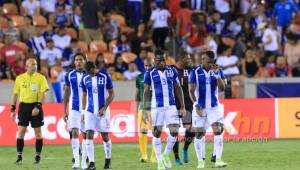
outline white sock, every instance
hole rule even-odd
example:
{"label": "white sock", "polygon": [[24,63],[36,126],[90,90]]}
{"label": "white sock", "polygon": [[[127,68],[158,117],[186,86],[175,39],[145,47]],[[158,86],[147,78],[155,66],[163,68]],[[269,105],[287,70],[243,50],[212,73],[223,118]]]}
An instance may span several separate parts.
{"label": "white sock", "polygon": [[87,153],[89,160],[89,162],[94,162],[94,147],[93,140],[89,139],[87,139],[86,142],[86,147]]}
{"label": "white sock", "polygon": [[79,156],[79,144],[80,146],[79,139],[77,138],[72,138],[71,141],[72,146],[73,154],[75,161],[75,163],[80,163]]}
{"label": "white sock", "polygon": [[[213,151],[213,156],[216,156],[216,148],[214,144]],[[214,135],[214,140],[215,142],[216,135]]]}
{"label": "white sock", "polygon": [[202,148],[202,155],[204,159],[206,156],[206,144],[205,146],[206,142],[206,139],[204,135],[202,138],[203,139]]}
{"label": "white sock", "polygon": [[174,144],[176,143],[177,137],[174,137],[169,134],[167,140],[167,144],[165,149],[164,154],[168,155],[173,148]]}
{"label": "white sock", "polygon": [[162,161],[162,157],[161,152],[162,149],[161,140],[160,138],[153,137],[152,141],[153,143],[154,149],[156,156],[157,161],[160,162]]}
{"label": "white sock", "polygon": [[204,141],[202,137],[201,139],[195,138],[194,143],[194,145],[196,153],[198,160],[203,160],[203,148],[204,150],[203,145]]}
{"label": "white sock", "polygon": [[82,144],[82,160],[81,164],[84,165],[86,165],[87,153],[86,145],[86,141],[87,140],[83,139]]}
{"label": "white sock", "polygon": [[214,147],[216,151],[216,157],[217,159],[221,159],[222,155],[223,147],[223,136],[221,135],[215,135],[214,140]]}
{"label": "white sock", "polygon": [[103,140],[103,144],[105,153],[105,157],[106,159],[110,159],[111,157],[111,155],[112,143],[110,139],[108,142],[104,142]]}

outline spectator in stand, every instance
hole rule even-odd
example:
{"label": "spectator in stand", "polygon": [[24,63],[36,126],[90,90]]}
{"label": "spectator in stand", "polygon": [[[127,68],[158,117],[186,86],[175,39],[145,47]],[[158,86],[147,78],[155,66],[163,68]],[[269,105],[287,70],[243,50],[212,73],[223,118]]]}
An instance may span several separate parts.
{"label": "spectator in stand", "polygon": [[123,60],[121,56],[122,55],[117,55],[115,59],[114,65],[115,69],[115,71],[120,73],[123,74],[127,69],[128,71],[128,66]]}
{"label": "spectator in stand", "polygon": [[10,36],[6,36],[4,37],[5,41],[4,45],[0,50],[0,61],[4,61],[4,64],[5,62],[7,66],[10,65],[11,65],[15,62],[17,58],[17,54],[22,53],[24,54],[26,52],[18,46],[14,44],[14,37]]}
{"label": "spectator in stand", "polygon": [[189,9],[186,1],[181,1],[180,4],[180,8],[178,12],[176,14],[176,29],[177,43],[181,46],[185,46],[186,42],[186,41],[184,38],[185,35],[191,30],[191,26],[192,24],[191,19],[192,11]]}
{"label": "spectator in stand", "polygon": [[223,71],[225,76],[228,77],[232,77],[240,74],[239,67],[239,60],[237,56],[232,55],[232,49],[229,47],[224,45],[222,48],[223,48],[223,53],[222,55],[217,57],[216,64],[218,64]]}
{"label": "spectator in stand", "polygon": [[111,77],[113,81],[123,80],[123,76],[122,73],[116,71],[114,66],[113,65],[109,65],[111,66],[108,66],[107,71]]}
{"label": "spectator in stand", "polygon": [[153,42],[152,41],[151,35],[148,34],[145,30],[145,24],[141,23],[138,28],[137,32],[133,38],[132,37],[131,44],[131,51],[137,55],[139,55],[142,49],[150,51],[152,47]]}
{"label": "spectator in stand", "polygon": [[300,58],[298,61],[297,67],[293,68],[292,73],[293,77],[300,77]]}
{"label": "spectator in stand", "polygon": [[160,6],[161,3],[158,3],[156,8],[152,11],[149,25],[152,25],[153,32],[152,35],[152,39],[157,49],[159,49],[166,50],[165,43],[165,41],[167,37],[169,32],[168,21],[169,17],[171,16],[168,10],[166,10],[164,6]]}
{"label": "spectator in stand", "polygon": [[113,53],[118,54],[120,54],[124,52],[128,52],[130,51],[130,47],[127,36],[125,33],[124,33],[120,35],[117,41],[117,43],[113,48]]}
{"label": "spectator in stand", "polygon": [[40,1],[36,0],[25,0],[22,2],[22,6],[21,11],[23,11],[23,15],[25,16],[27,15],[31,16],[40,15]]}
{"label": "spectator in stand", "polygon": [[73,10],[72,5],[74,3],[70,0],[56,0],[55,7],[57,8],[63,6],[67,14],[69,15],[73,13]]}
{"label": "spectator in stand", "polygon": [[292,72],[290,67],[287,65],[284,57],[280,56],[281,57],[277,57],[276,61],[276,65],[274,69],[270,72],[270,77],[290,77],[292,76]]}
{"label": "spectator in stand", "polygon": [[217,53],[218,47],[217,40],[216,42],[217,38],[215,34],[211,32],[212,33],[209,33],[206,40],[207,46],[209,50],[214,52],[216,58],[218,56]]}
{"label": "spectator in stand", "polygon": [[134,61],[135,64],[140,72],[145,72],[144,63],[144,61],[147,57],[147,51],[145,50],[141,50],[140,54],[138,56]]}
{"label": "spectator in stand", "polygon": [[276,21],[277,28],[280,33],[285,32],[286,29],[292,20],[293,16],[294,13],[298,13],[299,12],[298,8],[295,3],[287,0],[281,0],[275,4],[273,11],[273,20],[277,20]]}
{"label": "spectator in stand", "polygon": [[217,34],[217,35],[221,35],[223,33],[225,26],[225,20],[221,19],[221,17],[220,13],[216,12],[214,12],[211,18],[211,21],[208,21],[209,25],[208,23],[208,28],[209,32],[213,32]]}
{"label": "spectator in stand", "polygon": [[234,36],[237,36],[241,33],[242,29],[243,20],[243,16],[238,16],[236,20],[231,21],[228,27],[228,30],[230,33],[231,34]]}
{"label": "spectator in stand", "polygon": [[300,44],[299,37],[292,33],[287,33],[286,38],[287,36],[287,43],[285,44],[284,57],[285,57],[288,64],[291,68],[299,67],[298,66],[298,62],[300,58]]}
{"label": "spectator in stand", "polygon": [[257,29],[260,24],[267,21],[268,19],[265,13],[266,13],[265,7],[264,4],[260,4],[260,2],[253,10],[251,13],[251,17],[249,23],[251,28],[250,29],[254,30],[254,32],[255,36],[258,41],[256,42],[260,43],[261,42],[262,32],[261,30]]}
{"label": "spectator in stand", "polygon": [[80,49],[78,47],[78,41],[77,39],[73,39],[71,40],[71,44],[70,46],[65,48],[62,53],[61,65],[63,69],[68,71],[69,70],[73,67],[73,65],[74,55],[79,52],[80,52]]}
{"label": "spectator in stand", "polygon": [[[226,26],[227,25],[230,23],[231,19],[231,14],[232,16],[231,10],[234,11],[234,4],[233,0],[214,0],[215,4],[215,8],[222,17],[223,20],[224,18],[224,22]],[[232,5],[232,9],[231,7]]]}
{"label": "spectator in stand", "polygon": [[181,0],[166,0],[166,3],[169,11],[171,15],[171,19],[170,20],[172,25],[176,25],[177,15],[178,11],[182,8],[180,6]]}
{"label": "spectator in stand", "polygon": [[50,19],[49,23],[55,28],[59,27],[63,27],[70,26],[71,24],[71,20],[65,9],[65,6],[57,6],[56,8],[56,12],[54,14],[50,15]]}
{"label": "spectator in stand", "polygon": [[128,10],[127,8],[128,21],[129,25],[134,26],[136,29],[141,22],[142,20],[142,0],[127,0],[127,6]]}
{"label": "spectator in stand", "polygon": [[26,56],[22,53],[18,53],[17,56],[17,58],[15,62],[10,66],[10,70],[8,76],[9,79],[13,79],[13,80],[19,75],[25,72],[26,72],[25,57]]}
{"label": "spectator in stand", "polygon": [[64,27],[60,27],[58,30],[58,34],[55,34],[52,38],[54,42],[55,46],[56,47],[60,49],[61,50],[65,49],[66,47],[70,46],[71,42],[71,38],[66,32],[66,28]]}
{"label": "spectator in stand", "polygon": [[207,0],[189,0],[189,4],[190,8],[194,11],[205,11],[207,7],[206,4],[207,6]]}
{"label": "spectator in stand", "polygon": [[20,33],[18,29],[16,28],[15,27],[12,19],[10,18],[8,18],[8,28],[5,28],[4,31],[4,35],[10,36],[11,37],[15,40],[20,40]]}
{"label": "spectator in stand", "polygon": [[74,12],[75,13],[71,14],[71,17],[72,27],[76,29],[78,35],[79,35],[79,31],[83,29],[83,24],[81,15],[82,13],[80,7],[81,6],[74,6]]}
{"label": "spectator in stand", "polygon": [[113,40],[117,39],[119,36],[120,31],[118,22],[114,20],[111,19],[111,15],[112,15],[109,11],[108,14],[107,12],[105,16],[104,31],[104,38],[105,42],[109,43],[110,42]]}
{"label": "spectator in stand", "polygon": [[106,72],[107,70],[106,71],[106,66],[103,54],[101,53],[97,54],[97,55],[95,63],[97,69],[101,72]]}
{"label": "spectator in stand", "polygon": [[47,42],[47,46],[41,53],[40,60],[41,58],[41,64],[42,66],[46,66],[49,69],[54,66],[56,65],[60,65],[61,63],[62,53],[60,49],[56,48],[54,43],[52,39],[48,39]]}
{"label": "spectator in stand", "polygon": [[271,73],[273,70],[274,70],[276,65],[275,66],[275,62],[276,56],[273,55],[268,58],[269,59],[263,58],[261,60],[261,62],[264,66],[265,64],[265,69],[267,70],[268,74],[269,77]]}
{"label": "spectator in stand", "polygon": [[272,55],[278,55],[279,53],[279,43],[280,39],[279,38],[280,36],[276,29],[274,25],[270,26],[268,26],[268,24],[264,22],[259,25],[258,24],[258,29],[262,31],[263,33],[262,39],[263,49],[265,53],[265,57],[267,58]]}
{"label": "spectator in stand", "polygon": [[98,0],[83,0],[81,6],[82,15],[82,19],[84,26],[84,38],[87,43],[89,43],[93,40],[102,40],[103,38],[100,28],[100,24],[102,24],[104,20],[103,14],[102,13],[102,9],[97,1]]}
{"label": "spectator in stand", "polygon": [[245,58],[243,58],[241,64],[242,62],[242,74],[246,77],[250,78],[254,77],[258,77],[259,70],[260,66],[260,62],[258,58],[256,57],[254,52],[250,49],[247,49]]}
{"label": "spectator in stand", "polygon": [[132,80],[136,79],[136,77],[140,74],[142,73],[137,69],[137,67],[134,62],[130,62],[132,63],[129,63],[128,68],[128,70],[127,70],[123,73],[125,81],[126,80]]}
{"label": "spectator in stand", "polygon": [[247,12],[250,12],[252,8],[256,5],[256,1],[258,0],[240,0],[240,8],[242,15],[245,15],[249,13]]}
{"label": "spectator in stand", "polygon": [[27,45],[32,52],[33,52],[35,56],[39,57],[41,52],[46,46],[46,40],[44,36],[42,34],[42,28],[36,28],[35,35],[27,41]]}
{"label": "spectator in stand", "polygon": [[20,29],[21,39],[24,42],[26,42],[34,36],[35,34],[36,29],[39,29],[34,26],[33,25],[33,21],[31,16],[26,16],[25,19],[25,25],[24,27]]}
{"label": "spectator in stand", "polygon": [[41,13],[45,16],[47,16],[52,13],[55,13],[56,9],[55,11],[55,6],[56,0],[41,0],[40,4],[41,6]]}
{"label": "spectator in stand", "polygon": [[45,39],[52,39],[52,37],[56,34],[53,30],[53,27],[49,24],[46,28],[45,32],[42,34]]}

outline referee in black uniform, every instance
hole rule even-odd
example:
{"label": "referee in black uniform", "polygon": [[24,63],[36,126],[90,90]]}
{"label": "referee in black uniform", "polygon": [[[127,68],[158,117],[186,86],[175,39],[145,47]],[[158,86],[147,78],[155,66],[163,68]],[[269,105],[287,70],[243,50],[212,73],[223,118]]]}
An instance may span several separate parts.
{"label": "referee in black uniform", "polygon": [[[194,136],[195,138],[195,134],[192,130],[192,117],[193,103],[189,97],[188,88],[189,74],[193,67],[192,59],[191,59],[190,55],[184,53],[178,64],[176,69],[177,69],[180,84],[184,93],[184,99],[186,112],[186,116],[182,117],[182,123],[185,129],[186,129],[185,133],[184,142],[184,146],[182,151],[183,157],[183,161],[187,164],[189,160],[188,155],[188,148],[191,143],[192,143]],[[176,164],[178,165],[182,165],[182,163],[180,159],[178,151],[179,147],[179,142],[177,141],[174,146],[173,149]],[[176,102],[177,106],[177,110],[179,108],[178,106],[179,102]],[[177,99],[176,97],[176,101],[178,101]]]}
{"label": "referee in black uniform", "polygon": [[24,137],[27,127],[30,123],[32,128],[34,128],[36,139],[35,148],[36,146],[36,154],[34,163],[36,164],[40,163],[40,159],[41,159],[40,155],[42,150],[43,142],[41,128],[44,125],[42,105],[43,98],[44,100],[45,93],[48,89],[48,84],[46,78],[41,74],[37,72],[37,62],[35,58],[30,58],[26,60],[26,72],[18,76],[17,77],[15,82],[12,100],[11,111],[11,116],[13,120],[15,120],[16,114],[16,107],[17,99],[19,98],[18,121],[18,126],[17,149],[18,154],[16,164],[22,164],[22,153],[24,145]]}

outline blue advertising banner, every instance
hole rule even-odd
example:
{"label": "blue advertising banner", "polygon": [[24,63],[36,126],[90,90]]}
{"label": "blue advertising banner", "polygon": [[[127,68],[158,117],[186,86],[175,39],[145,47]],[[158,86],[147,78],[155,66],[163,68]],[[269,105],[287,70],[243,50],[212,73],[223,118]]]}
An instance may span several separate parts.
{"label": "blue advertising banner", "polygon": [[284,97],[300,97],[300,83],[260,83],[258,84],[257,85],[257,98],[267,98]]}

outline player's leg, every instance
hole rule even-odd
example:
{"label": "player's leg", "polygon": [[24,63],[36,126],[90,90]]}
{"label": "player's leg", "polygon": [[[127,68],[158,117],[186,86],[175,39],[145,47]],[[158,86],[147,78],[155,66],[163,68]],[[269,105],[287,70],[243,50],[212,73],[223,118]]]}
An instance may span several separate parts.
{"label": "player's leg", "polygon": [[101,132],[102,140],[103,138],[103,143],[105,154],[105,160],[104,169],[110,169],[111,163],[111,155],[112,143],[109,137],[108,132]]}
{"label": "player's leg", "polygon": [[27,126],[18,126],[18,135],[16,144],[17,146],[16,145],[17,149],[17,159],[15,163],[17,164],[21,164],[22,162],[22,156],[24,145],[24,138]]}
{"label": "player's leg", "polygon": [[153,136],[152,141],[156,157],[158,165],[158,169],[160,170],[165,169],[164,163],[163,163],[162,150],[161,136],[163,126],[154,126],[153,129]]}
{"label": "player's leg", "polygon": [[143,122],[142,117],[142,110],[139,110],[138,113],[138,119],[139,135],[139,147],[141,156],[140,161],[143,162],[147,162],[147,133],[148,131],[145,123]]}
{"label": "player's leg", "polygon": [[87,155],[90,163],[89,164],[88,169],[96,169],[95,165],[94,154],[94,145],[93,141],[95,128],[96,124],[96,116],[92,113],[86,112],[84,116],[84,123],[86,130],[86,144],[85,142],[86,147]]}
{"label": "player's leg", "polygon": [[[157,161],[156,162],[156,157],[154,147],[151,141],[151,153],[150,162],[152,163],[156,163]],[[149,130],[153,131],[152,124],[151,113],[149,110],[147,113],[150,121],[148,121],[146,125],[148,130]]]}
{"label": "player's leg", "polygon": [[185,126],[184,124],[186,131],[185,129],[184,145],[182,153],[183,151],[183,160],[186,164],[187,163],[189,162],[188,149],[190,145],[193,141],[195,136],[195,132],[192,129],[192,128],[191,124],[186,124]]}
{"label": "player's leg", "polygon": [[216,154],[216,159],[215,166],[218,167],[224,167],[228,165],[224,162],[223,162],[221,158],[222,158],[223,146],[223,133],[224,129],[223,124],[219,122],[216,122],[212,124],[213,131],[215,136],[214,139],[214,146]]}
{"label": "player's leg", "polygon": [[176,166],[177,165],[182,165],[182,163],[179,156],[179,140],[178,137],[173,147],[173,151],[175,159]]}
{"label": "player's leg", "polygon": [[86,142],[86,138],[87,140],[86,136],[86,132],[82,132],[82,138],[83,136],[82,144],[82,148],[81,146],[82,150],[82,156],[81,165],[82,169],[86,169],[87,167],[87,159],[88,155],[87,157]]}
{"label": "player's leg", "polygon": [[80,168],[79,147],[80,149],[79,135],[79,131],[81,119],[81,117],[80,113],[75,111],[71,111],[69,117],[69,128],[70,128],[72,133],[71,134],[71,142],[73,154],[73,159],[74,157],[75,161],[72,167],[75,168]]}
{"label": "player's leg", "polygon": [[169,155],[170,152],[173,148],[177,140],[179,128],[179,125],[177,124],[169,124],[168,126],[170,133],[168,134],[166,147],[165,148],[163,156],[163,160],[166,167],[167,168],[171,168],[172,166]]}
{"label": "player's leg", "polygon": [[35,146],[36,150],[35,162],[33,163],[37,164],[40,163],[41,155],[41,153],[43,145],[43,141],[42,136],[41,127],[36,127],[38,128],[34,128],[34,129],[36,140]]}

